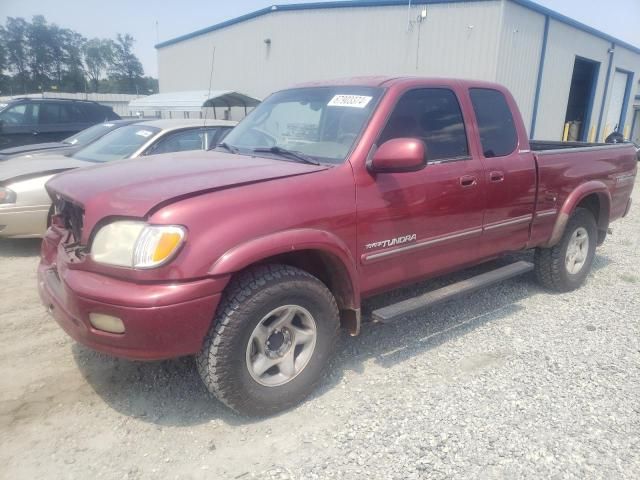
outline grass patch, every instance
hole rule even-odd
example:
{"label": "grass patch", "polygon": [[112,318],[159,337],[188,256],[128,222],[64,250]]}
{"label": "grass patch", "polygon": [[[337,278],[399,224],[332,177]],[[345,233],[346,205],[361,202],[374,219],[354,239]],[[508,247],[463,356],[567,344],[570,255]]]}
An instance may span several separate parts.
{"label": "grass patch", "polygon": [[634,284],[640,282],[640,277],[637,276],[632,274],[624,273],[619,276],[621,280],[625,282]]}

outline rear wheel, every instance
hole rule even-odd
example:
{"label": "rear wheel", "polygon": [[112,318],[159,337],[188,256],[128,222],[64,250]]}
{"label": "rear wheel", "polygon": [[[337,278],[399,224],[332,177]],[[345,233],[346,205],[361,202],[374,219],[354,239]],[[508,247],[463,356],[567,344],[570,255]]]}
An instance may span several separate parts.
{"label": "rear wheel", "polygon": [[558,244],[550,248],[537,248],[535,254],[535,271],[539,282],[548,289],[563,292],[574,290],[584,282],[591,268],[594,259],[597,240],[597,225],[592,213],[588,209],[578,208],[570,218],[565,229],[563,236]]}
{"label": "rear wheel", "polygon": [[208,389],[220,400],[239,413],[247,415],[263,415],[277,413],[298,403],[314,390],[333,351],[339,326],[338,310],[334,297],[322,282],[306,272],[286,265],[266,265],[254,268],[240,274],[227,289],[210,332],[205,340],[203,348],[196,358],[199,373]]}

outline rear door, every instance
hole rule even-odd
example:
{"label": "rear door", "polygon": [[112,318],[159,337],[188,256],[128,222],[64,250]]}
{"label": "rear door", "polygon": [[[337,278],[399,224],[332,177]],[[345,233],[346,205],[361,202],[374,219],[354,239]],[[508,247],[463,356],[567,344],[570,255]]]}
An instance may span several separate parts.
{"label": "rear door", "polygon": [[467,139],[466,124],[457,93],[454,89],[442,87],[413,88],[401,95],[376,143],[380,145],[393,138],[409,137],[421,139],[425,144],[427,152],[427,166],[421,171],[405,173],[379,173],[357,186],[359,256],[361,260],[363,293],[373,292],[421,278],[477,260],[482,254],[477,245],[482,232],[482,223],[484,210],[483,167],[480,159],[472,155]]}
{"label": "rear door", "polygon": [[65,102],[45,101],[40,104],[38,120],[38,132],[39,142],[50,142],[62,140],[82,130],[87,126],[83,118],[79,118],[79,113],[71,102]]}
{"label": "rear door", "polygon": [[490,88],[470,88],[469,93],[477,125],[480,155],[485,170],[486,196],[486,206],[483,223],[484,237],[483,244],[488,254],[492,254],[521,249],[528,243],[530,225],[532,221],[536,194],[536,173],[534,156],[528,147],[528,142],[520,140],[518,131],[525,132],[524,127],[512,97],[499,90]]}

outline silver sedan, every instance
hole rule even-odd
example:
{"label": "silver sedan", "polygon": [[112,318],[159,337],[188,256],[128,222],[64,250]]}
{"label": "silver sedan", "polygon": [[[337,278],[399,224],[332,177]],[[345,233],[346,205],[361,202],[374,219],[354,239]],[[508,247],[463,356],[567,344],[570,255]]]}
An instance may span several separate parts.
{"label": "silver sedan", "polygon": [[33,155],[15,157],[0,163],[0,238],[18,238],[41,237],[47,229],[51,212],[51,201],[45,189],[45,183],[56,174],[71,169],[94,165],[105,162],[163,153],[206,149],[216,144],[235,126],[236,122],[217,120],[208,120],[205,126],[202,120],[161,120],[143,121],[118,128],[85,147],[68,156],[51,154]]}

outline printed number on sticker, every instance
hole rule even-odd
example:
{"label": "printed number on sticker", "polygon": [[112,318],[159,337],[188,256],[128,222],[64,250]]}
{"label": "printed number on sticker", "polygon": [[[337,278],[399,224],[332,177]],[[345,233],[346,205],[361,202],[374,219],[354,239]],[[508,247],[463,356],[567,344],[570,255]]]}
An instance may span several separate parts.
{"label": "printed number on sticker", "polygon": [[371,96],[351,95],[335,95],[328,104],[329,106],[351,107],[356,108],[365,108],[372,98]]}

